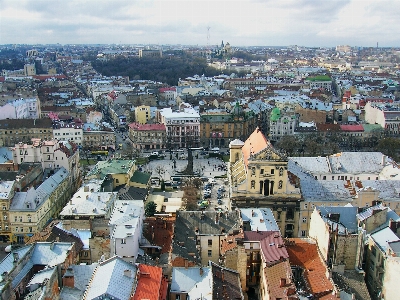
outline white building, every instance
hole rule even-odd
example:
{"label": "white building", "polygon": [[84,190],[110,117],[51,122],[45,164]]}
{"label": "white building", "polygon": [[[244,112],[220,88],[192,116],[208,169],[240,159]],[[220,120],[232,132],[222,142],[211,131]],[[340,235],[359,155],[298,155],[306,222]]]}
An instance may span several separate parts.
{"label": "white building", "polygon": [[11,101],[0,107],[0,120],[9,119],[32,119],[39,118],[41,112],[40,105],[40,100],[36,97],[34,98],[24,99],[22,98]]}
{"label": "white building", "polygon": [[117,200],[115,203],[114,210],[109,222],[110,234],[111,256],[117,255],[127,260],[135,262],[139,252],[139,243],[142,237],[143,221],[145,217],[144,210],[144,203],[140,200],[129,201],[123,200]]}
{"label": "white building", "polygon": [[80,146],[82,145],[83,139],[83,125],[79,124],[69,123],[60,122],[58,123],[53,125],[53,135],[54,139],[56,139],[60,141],[70,141]]}
{"label": "white building", "polygon": [[181,111],[174,112],[171,108],[165,108],[157,112],[157,121],[165,125],[166,127],[167,140],[167,144],[171,149],[176,148],[199,147],[200,143],[200,116],[198,112],[191,107],[186,107]]}
{"label": "white building", "polygon": [[32,145],[19,143],[12,148],[13,154],[13,163],[18,164],[24,162],[41,163],[43,169],[48,169],[53,171],[63,167],[67,170],[70,175],[70,183],[75,185],[77,188],[80,184],[79,153],[77,145],[74,143],[63,141],[51,140],[53,141],[42,141],[39,139],[32,139]]}

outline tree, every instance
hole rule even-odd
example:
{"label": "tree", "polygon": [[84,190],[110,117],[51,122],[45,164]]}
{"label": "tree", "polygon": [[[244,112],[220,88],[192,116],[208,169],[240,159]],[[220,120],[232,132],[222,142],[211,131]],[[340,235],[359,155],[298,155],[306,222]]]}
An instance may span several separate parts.
{"label": "tree", "polygon": [[397,159],[398,150],[400,146],[400,140],[396,138],[390,137],[386,138],[384,138],[380,140],[376,148],[376,150],[381,152],[386,155],[393,158],[394,160],[398,160]]}
{"label": "tree", "polygon": [[145,213],[146,217],[150,217],[155,215],[156,211],[157,206],[155,202],[151,201],[150,201],[146,203],[145,208]]}
{"label": "tree", "polygon": [[298,147],[298,143],[297,138],[292,135],[285,135],[275,144],[276,148],[280,150],[286,154],[288,156],[293,156],[293,154]]}

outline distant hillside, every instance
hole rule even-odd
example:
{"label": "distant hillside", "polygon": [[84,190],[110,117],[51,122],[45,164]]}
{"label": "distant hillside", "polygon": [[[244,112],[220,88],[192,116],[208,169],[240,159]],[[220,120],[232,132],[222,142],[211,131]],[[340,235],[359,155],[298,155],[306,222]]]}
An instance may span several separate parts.
{"label": "distant hillside", "polygon": [[129,58],[119,57],[104,62],[99,60],[92,60],[92,64],[95,70],[105,76],[129,76],[130,79],[152,80],[166,83],[170,85],[177,85],[179,78],[184,78],[198,74],[196,75],[214,76],[220,74],[219,70],[207,66],[207,62],[204,58],[196,57],[187,54],[175,55],[168,55],[166,52],[161,58],[149,57],[136,58],[136,57]]}

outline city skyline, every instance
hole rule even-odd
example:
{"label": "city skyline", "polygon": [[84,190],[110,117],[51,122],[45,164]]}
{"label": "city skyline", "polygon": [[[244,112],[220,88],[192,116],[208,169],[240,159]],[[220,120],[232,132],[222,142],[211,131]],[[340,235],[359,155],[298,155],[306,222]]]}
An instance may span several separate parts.
{"label": "city skyline", "polygon": [[331,47],[344,44],[352,46],[375,47],[378,42],[380,47],[400,47],[400,37],[392,33],[400,31],[400,18],[397,13],[400,9],[400,2],[395,0],[370,1],[350,0],[325,1],[309,0],[284,0],[279,2],[270,0],[226,1],[127,1],[123,0],[111,1],[51,1],[47,0],[35,1],[22,1],[0,0],[0,44],[157,44],[208,45],[212,46],[220,44],[222,40],[236,46],[298,45],[303,46]]}

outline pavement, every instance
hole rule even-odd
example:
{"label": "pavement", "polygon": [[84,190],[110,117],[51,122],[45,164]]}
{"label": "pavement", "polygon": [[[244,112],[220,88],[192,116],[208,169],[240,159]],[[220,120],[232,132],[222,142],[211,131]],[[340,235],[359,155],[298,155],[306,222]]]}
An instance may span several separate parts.
{"label": "pavement", "polygon": [[[194,153],[193,166],[194,171],[199,172],[201,177],[206,177],[210,179],[215,179],[216,183],[212,186],[211,198],[208,198],[210,204],[207,210],[214,210],[220,208],[223,210],[227,209],[231,209],[229,194],[229,186],[225,184],[225,179],[215,177],[226,175],[227,171],[224,170],[226,163],[217,158],[206,158],[200,154],[196,159],[196,153]],[[151,161],[147,164],[142,166],[143,171],[151,173],[153,177],[158,177],[166,181],[172,181],[171,177],[175,175],[177,171],[183,171],[186,167],[188,162],[187,159],[177,159],[173,152],[171,161],[170,154],[166,153],[165,159]],[[218,206],[217,199],[217,191],[219,186],[224,185],[226,190],[222,199],[222,204]],[[174,161],[175,159],[176,168],[174,168]]]}

